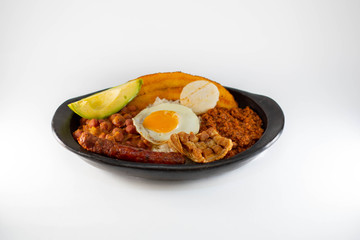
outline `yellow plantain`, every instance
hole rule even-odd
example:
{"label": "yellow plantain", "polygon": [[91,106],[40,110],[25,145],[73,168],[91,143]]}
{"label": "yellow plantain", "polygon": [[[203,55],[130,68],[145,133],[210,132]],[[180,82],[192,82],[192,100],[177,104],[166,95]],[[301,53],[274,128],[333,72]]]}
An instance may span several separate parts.
{"label": "yellow plantain", "polygon": [[135,106],[139,109],[143,109],[154,102],[157,97],[158,97],[162,99],[174,100],[179,100],[180,94],[182,90],[182,87],[173,87],[175,88],[159,89],[155,89],[152,91],[142,95],[136,97],[130,102],[129,102],[128,106]]}
{"label": "yellow plantain", "polygon": [[151,74],[139,77],[143,80],[143,84],[137,96],[128,104],[129,106],[134,105],[140,109],[144,108],[155,101],[156,97],[164,98],[170,100],[178,100],[183,87],[189,83],[193,81],[200,80],[206,80],[211,82],[215,84],[218,88],[220,95],[217,104],[218,107],[222,107],[230,109],[238,106],[236,102],[230,92],[224,88],[221,84],[203,77],[199,76],[192,75],[181,72],[167,72],[163,73],[159,73]]}

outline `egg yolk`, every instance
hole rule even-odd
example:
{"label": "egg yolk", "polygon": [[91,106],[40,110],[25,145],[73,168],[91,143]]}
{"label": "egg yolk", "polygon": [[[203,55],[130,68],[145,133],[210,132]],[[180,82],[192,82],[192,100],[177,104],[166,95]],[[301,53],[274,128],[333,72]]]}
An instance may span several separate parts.
{"label": "egg yolk", "polygon": [[166,133],[171,131],[176,128],[179,122],[179,120],[177,114],[173,111],[162,110],[154,112],[153,112],[146,117],[143,122],[143,126],[148,129],[159,133]]}

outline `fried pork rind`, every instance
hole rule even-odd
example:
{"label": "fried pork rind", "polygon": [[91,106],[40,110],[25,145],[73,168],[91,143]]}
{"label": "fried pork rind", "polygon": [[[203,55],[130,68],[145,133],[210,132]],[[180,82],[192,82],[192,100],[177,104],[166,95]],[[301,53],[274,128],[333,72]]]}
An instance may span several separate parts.
{"label": "fried pork rind", "polygon": [[213,128],[206,129],[207,130],[197,134],[196,135],[192,133],[188,134],[184,132],[181,132],[176,134],[172,134],[168,143],[171,147],[186,156],[193,161],[199,163],[207,163],[212,162],[216,160],[222,159],[231,149],[233,145],[231,139],[220,136],[218,132]]}
{"label": "fried pork rind", "polygon": [[139,109],[143,109],[155,101],[156,97],[163,98],[170,100],[179,100],[181,92],[184,86],[191,82],[198,80],[206,80],[211,82],[215,84],[218,88],[220,95],[216,107],[223,107],[229,109],[234,108],[238,106],[231,93],[218,83],[200,76],[191,75],[181,72],[168,72],[166,73],[157,73],[143,76],[139,77],[143,82],[141,89],[137,96],[127,105],[130,106],[134,105]]}

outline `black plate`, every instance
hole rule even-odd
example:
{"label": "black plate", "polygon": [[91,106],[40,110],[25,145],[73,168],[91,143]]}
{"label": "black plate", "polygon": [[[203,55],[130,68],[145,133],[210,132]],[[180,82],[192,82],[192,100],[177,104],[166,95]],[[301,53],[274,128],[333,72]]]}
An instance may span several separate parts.
{"label": "black plate", "polygon": [[72,132],[76,130],[79,125],[79,116],[75,114],[69,109],[67,105],[72,102],[76,101],[95,93],[92,93],[67,100],[59,106],[54,115],[52,121],[52,128],[59,142],[68,149],[93,163],[104,163],[124,173],[139,177],[155,179],[170,180],[177,180],[194,179],[221,173],[237,168],[250,160],[262,152],[278,139],[283,129],[284,125],[284,114],[280,107],[275,101],[268,97],[226,87],[234,97],[240,107],[250,106],[260,117],[263,121],[264,133],[262,137],[250,148],[242,152],[231,158],[204,164],[191,163],[183,165],[173,165],[153,164],[133,162],[116,159],[90,152],[85,150],[76,142],[72,136]]}

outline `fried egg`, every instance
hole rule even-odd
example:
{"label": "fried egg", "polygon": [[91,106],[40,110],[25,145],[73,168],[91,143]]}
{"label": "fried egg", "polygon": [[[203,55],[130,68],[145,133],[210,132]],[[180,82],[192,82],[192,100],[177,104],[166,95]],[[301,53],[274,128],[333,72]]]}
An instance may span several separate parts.
{"label": "fried egg", "polygon": [[200,123],[199,119],[193,111],[189,108],[180,104],[174,103],[165,102],[157,105],[153,105],[144,109],[133,118],[133,122],[136,129],[145,139],[157,145],[162,144],[169,140],[171,135],[182,131],[188,133],[193,132],[194,134],[198,133],[200,127]]}

